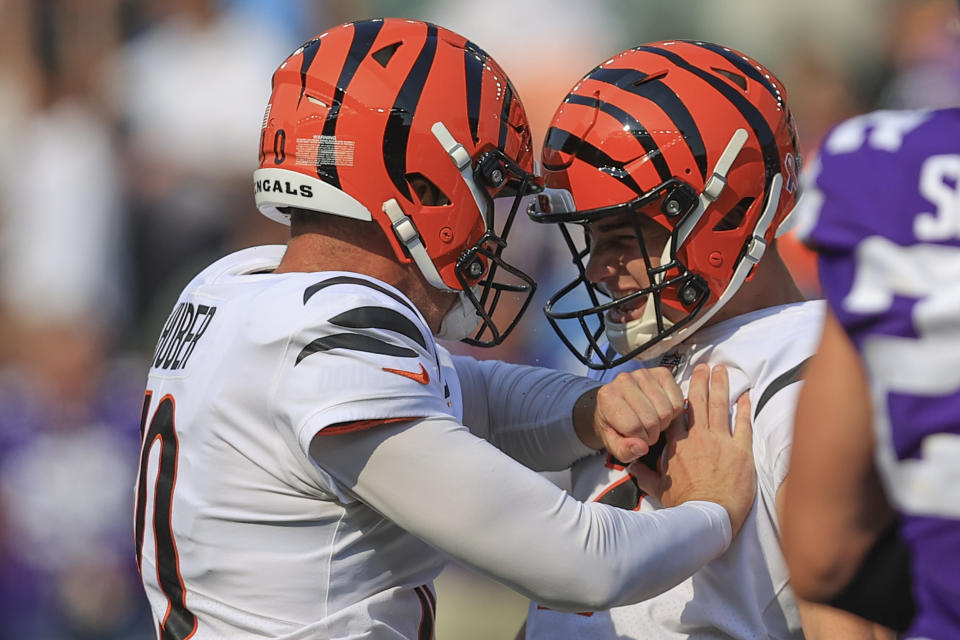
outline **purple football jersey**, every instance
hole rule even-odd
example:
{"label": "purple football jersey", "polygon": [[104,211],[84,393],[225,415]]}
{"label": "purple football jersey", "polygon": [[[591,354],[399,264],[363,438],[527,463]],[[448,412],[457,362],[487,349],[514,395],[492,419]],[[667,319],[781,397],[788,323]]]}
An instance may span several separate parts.
{"label": "purple football jersey", "polygon": [[918,612],[908,636],[933,639],[960,638],[960,108],[931,111],[880,111],[845,121],[831,132],[807,178],[807,190],[801,210],[800,237],[817,250],[820,278],[827,301],[860,352],[869,376],[874,407],[878,467],[891,500],[902,516],[902,534],[912,553],[913,588]]}

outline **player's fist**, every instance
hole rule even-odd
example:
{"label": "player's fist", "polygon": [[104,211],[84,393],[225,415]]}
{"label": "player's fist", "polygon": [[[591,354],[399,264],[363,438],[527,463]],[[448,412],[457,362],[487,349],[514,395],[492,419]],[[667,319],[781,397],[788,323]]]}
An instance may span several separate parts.
{"label": "player's fist", "polygon": [[605,449],[616,458],[624,462],[630,462],[646,454],[661,434],[683,410],[684,402],[683,395],[670,370],[662,367],[620,373],[610,382],[587,395],[582,400],[592,401],[592,434],[580,437],[587,445]]}

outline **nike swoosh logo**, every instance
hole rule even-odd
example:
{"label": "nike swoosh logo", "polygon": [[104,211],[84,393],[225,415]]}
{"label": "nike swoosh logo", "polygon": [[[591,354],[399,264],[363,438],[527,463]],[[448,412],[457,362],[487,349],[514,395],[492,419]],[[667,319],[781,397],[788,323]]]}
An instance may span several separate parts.
{"label": "nike swoosh logo", "polygon": [[400,369],[382,368],[382,370],[405,377],[425,385],[429,383],[430,379],[428,372],[425,369],[422,363],[420,363],[420,372],[418,373]]}

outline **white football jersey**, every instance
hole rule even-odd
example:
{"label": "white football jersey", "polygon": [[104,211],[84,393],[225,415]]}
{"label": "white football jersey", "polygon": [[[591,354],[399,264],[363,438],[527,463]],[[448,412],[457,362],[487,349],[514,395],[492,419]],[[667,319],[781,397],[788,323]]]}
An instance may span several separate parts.
{"label": "white football jersey", "polygon": [[[598,612],[562,613],[531,603],[527,624],[527,640],[554,640],[560,638],[592,640],[663,638],[798,638],[803,637],[796,603],[788,582],[787,569],[780,549],[775,496],[787,472],[794,414],[802,365],[815,351],[825,310],[822,300],[769,308],[732,318],[701,330],[653,363],[673,367],[681,388],[686,395],[692,370],[696,364],[725,365],[729,373],[732,417],[740,394],[749,389],[753,418],[753,442],[758,488],[753,509],[728,551],[675,587],[641,603]],[[572,469],[573,495],[580,499],[598,501],[640,511],[653,511],[660,507],[652,498],[641,493],[622,465],[601,453],[578,462]],[[596,373],[604,381],[612,379],[617,373],[642,367],[641,362],[631,362],[614,369]]]}
{"label": "white football jersey", "polygon": [[350,491],[310,461],[308,450],[315,433],[363,427],[362,421],[461,415],[460,388],[448,352],[435,342],[423,318],[401,292],[381,282],[351,273],[271,273],[282,257],[284,246],[248,248],[220,260],[201,272],[184,290],[163,330],[150,368],[143,417],[145,439],[137,495],[136,528],[138,557],[148,598],[164,638],[276,637],[281,638],[380,637],[413,638],[432,625],[434,599],[431,584],[443,564],[440,553],[356,499]]}

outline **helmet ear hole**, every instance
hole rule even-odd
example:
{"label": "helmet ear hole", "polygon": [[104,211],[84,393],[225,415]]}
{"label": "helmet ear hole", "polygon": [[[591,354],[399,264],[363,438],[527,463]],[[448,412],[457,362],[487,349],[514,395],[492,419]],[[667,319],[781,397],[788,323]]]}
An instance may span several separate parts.
{"label": "helmet ear hole", "polygon": [[739,228],[743,221],[749,208],[756,198],[752,197],[745,197],[738,202],[714,227],[713,231],[727,231]]}
{"label": "helmet ear hole", "polygon": [[408,173],[405,177],[420,203],[425,206],[445,206],[451,204],[449,197],[433,182],[421,173]]}

